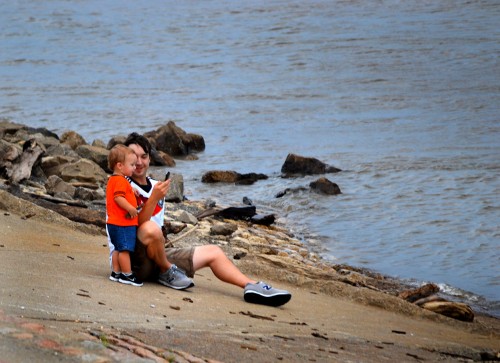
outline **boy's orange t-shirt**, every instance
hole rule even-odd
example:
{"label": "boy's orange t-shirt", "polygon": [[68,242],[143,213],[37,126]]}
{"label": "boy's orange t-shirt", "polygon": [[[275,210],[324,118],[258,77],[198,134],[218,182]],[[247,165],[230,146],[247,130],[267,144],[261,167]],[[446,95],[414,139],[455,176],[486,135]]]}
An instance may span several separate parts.
{"label": "boy's orange t-shirt", "polygon": [[118,205],[114,199],[115,197],[120,196],[124,197],[132,206],[137,207],[137,200],[132,187],[126,178],[120,175],[112,175],[108,180],[106,191],[106,201],[107,223],[120,226],[138,226],[138,217],[132,218],[126,218],[127,212]]}

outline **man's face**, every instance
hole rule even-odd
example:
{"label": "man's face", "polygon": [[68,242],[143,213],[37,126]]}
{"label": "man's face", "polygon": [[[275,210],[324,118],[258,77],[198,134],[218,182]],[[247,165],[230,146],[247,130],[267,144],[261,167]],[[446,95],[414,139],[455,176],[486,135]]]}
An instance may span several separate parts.
{"label": "man's face", "polygon": [[134,172],[133,173],[133,178],[138,179],[146,178],[148,170],[150,162],[150,156],[146,153],[142,147],[137,144],[132,144],[128,146],[134,151],[137,156],[136,167]]}

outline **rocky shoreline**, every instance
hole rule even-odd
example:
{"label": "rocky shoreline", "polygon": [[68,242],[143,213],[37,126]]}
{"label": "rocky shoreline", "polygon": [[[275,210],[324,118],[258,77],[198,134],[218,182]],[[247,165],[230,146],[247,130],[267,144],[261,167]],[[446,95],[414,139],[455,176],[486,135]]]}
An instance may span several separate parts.
{"label": "rocky shoreline", "polygon": [[[210,201],[189,201],[184,199],[182,174],[173,174],[171,190],[167,198],[165,232],[170,244],[181,247],[195,245],[218,244],[242,271],[253,276],[264,276],[268,279],[309,291],[402,315],[453,326],[455,320],[461,329],[467,324],[467,330],[483,334],[498,334],[499,319],[479,314],[461,302],[447,301],[441,296],[437,285],[429,284],[416,289],[392,278],[374,272],[345,265],[334,265],[308,250],[305,245],[282,226],[275,224],[273,218],[258,218],[258,207],[245,199],[243,207],[221,207]],[[106,146],[100,140],[89,146],[76,132],[68,132],[60,137],[45,129],[31,129],[25,126],[5,121],[0,123],[0,208],[7,213],[13,213],[25,220],[35,219],[39,222],[55,223],[59,217],[72,222],[72,228],[90,235],[103,236],[105,215],[104,193],[108,172],[104,163],[108,148],[120,140],[119,136]],[[304,172],[321,173],[330,167],[316,160],[306,160],[299,156],[290,155],[283,169],[291,174]],[[185,147],[177,151],[183,158],[196,158],[188,150],[199,150],[204,144],[201,137],[187,134],[171,123],[163,127],[180,136],[175,143],[184,138]],[[243,175],[232,172],[213,171],[205,178],[211,182],[238,182],[247,183],[262,177],[251,173]],[[175,163],[174,159],[164,151],[155,153],[158,164],[169,165]],[[328,182],[317,190],[329,195]],[[492,350],[485,353],[487,357],[498,357],[498,352]]]}
{"label": "rocky shoreline", "polygon": [[[222,208],[209,201],[185,201],[182,174],[173,174],[171,190],[167,196],[167,225],[166,234],[179,245],[212,243],[220,245],[243,265],[252,256],[266,262],[263,266],[273,266],[267,271],[287,269],[286,282],[297,284],[321,285],[321,291],[338,294],[337,282],[385,293],[413,303],[418,306],[459,320],[470,321],[474,320],[474,313],[469,306],[461,302],[449,301],[439,294],[439,288],[433,284],[414,289],[396,280],[365,269],[328,263],[310,251],[296,238],[283,228],[274,224],[274,216],[259,215],[250,200],[243,201],[253,209],[248,215],[248,207],[236,207]],[[60,136],[46,129],[35,129],[5,120],[0,122],[0,187],[12,194],[52,210],[76,222],[96,226],[104,234],[105,212],[105,187],[109,171],[107,167],[107,154],[112,146],[123,141],[125,136],[116,136],[106,143],[96,139],[90,146],[77,132],[69,131]],[[196,152],[203,151],[206,146],[202,136],[187,133],[171,121],[156,130],[146,133],[154,146],[152,159],[156,166],[175,166],[175,158],[196,159]],[[284,177],[319,174],[342,171],[316,159],[290,154],[283,165],[282,172]],[[202,181],[208,183],[220,182],[250,184],[267,176],[253,173],[241,174],[231,171],[211,171],[202,176]],[[327,195],[341,193],[340,188],[325,177],[321,177],[310,185],[311,189]],[[192,238],[183,235],[177,236],[185,228]],[[396,309],[401,309],[400,300],[395,300]],[[276,197],[286,195],[286,190]],[[374,300],[373,305],[382,305]]]}

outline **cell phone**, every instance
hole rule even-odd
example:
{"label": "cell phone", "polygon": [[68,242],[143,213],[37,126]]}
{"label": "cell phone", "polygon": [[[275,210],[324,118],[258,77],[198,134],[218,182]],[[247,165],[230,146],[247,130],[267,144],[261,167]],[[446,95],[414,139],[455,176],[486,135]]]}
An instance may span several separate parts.
{"label": "cell phone", "polygon": [[170,175],[170,172],[167,172],[165,176],[165,181],[169,179]]}

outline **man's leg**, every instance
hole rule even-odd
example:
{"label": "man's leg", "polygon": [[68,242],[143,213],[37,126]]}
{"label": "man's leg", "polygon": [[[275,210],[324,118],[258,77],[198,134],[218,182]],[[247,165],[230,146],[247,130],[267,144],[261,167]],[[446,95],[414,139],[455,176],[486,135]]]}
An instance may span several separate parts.
{"label": "man's leg", "polygon": [[137,237],[142,245],[146,248],[147,257],[155,263],[159,269],[158,282],[173,289],[185,289],[194,286],[193,281],[186,276],[183,272],[175,267],[168,261],[164,245],[165,245],[165,240],[161,230],[153,221],[147,221],[138,228]]}
{"label": "man's leg", "polygon": [[248,302],[253,303],[274,306],[280,306],[287,303],[291,299],[291,295],[288,291],[277,289],[263,282],[257,282],[249,278],[240,271],[227,257],[220,247],[213,245],[203,245],[195,248],[193,254],[193,267],[194,271],[207,267],[211,268],[216,277],[222,281],[228,283],[244,288],[244,300]]}
{"label": "man's leg", "polygon": [[217,278],[224,282],[229,283],[244,288],[249,283],[255,283],[255,281],[249,278],[240,271],[228,258],[219,246],[213,245],[203,245],[195,248],[193,255],[193,266],[194,272],[205,267],[209,267]]}
{"label": "man's leg", "polygon": [[155,223],[151,221],[147,221],[138,227],[137,236],[138,238],[146,248],[146,252],[149,259],[153,260],[158,267],[161,273],[165,272],[171,267],[171,263],[167,259],[164,247],[164,238],[162,232]]}

